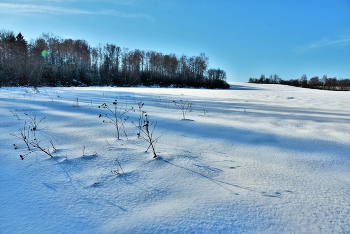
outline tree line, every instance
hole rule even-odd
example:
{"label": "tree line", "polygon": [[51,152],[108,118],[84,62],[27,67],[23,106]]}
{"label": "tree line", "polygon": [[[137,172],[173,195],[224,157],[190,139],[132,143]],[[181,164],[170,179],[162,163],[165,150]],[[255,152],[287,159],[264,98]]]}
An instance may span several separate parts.
{"label": "tree line", "polygon": [[0,30],[0,86],[89,86],[94,85],[98,86],[113,85],[119,86],[152,85],[182,87],[229,88],[226,78],[226,71],[219,69],[208,68],[209,59],[203,52],[198,56],[192,56],[169,54],[153,51],[146,51],[137,49],[131,50],[111,44],[100,45],[96,47],[92,47],[84,40],[63,39],[51,34],[43,34],[38,38],[29,42],[25,40],[23,35],[19,33],[15,36],[14,32],[6,30]]}
{"label": "tree line", "polygon": [[330,90],[339,91],[350,91],[350,79],[346,78],[346,79],[329,78],[325,75],[321,78],[317,76],[311,77],[313,78],[308,79],[306,75],[304,74],[298,79],[284,80],[280,78],[277,74],[273,75],[270,75],[267,79],[263,73],[259,78],[250,78],[248,82],[250,83],[271,84],[277,84],[288,85],[298,87],[316,89]]}

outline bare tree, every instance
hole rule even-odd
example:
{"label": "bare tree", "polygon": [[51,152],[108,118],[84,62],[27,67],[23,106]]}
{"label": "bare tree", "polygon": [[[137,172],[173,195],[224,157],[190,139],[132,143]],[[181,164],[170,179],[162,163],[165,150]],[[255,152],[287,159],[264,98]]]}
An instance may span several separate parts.
{"label": "bare tree", "polygon": [[323,75],[322,80],[323,84],[323,88],[324,90],[328,79],[327,76],[328,75]]}
{"label": "bare tree", "polygon": [[319,81],[319,77],[317,76],[312,77],[309,81],[309,87],[312,88],[319,88],[317,87],[321,86],[321,82]]}
{"label": "bare tree", "polygon": [[300,83],[302,88],[306,88],[308,84],[308,82],[307,77],[304,73],[300,79]]}

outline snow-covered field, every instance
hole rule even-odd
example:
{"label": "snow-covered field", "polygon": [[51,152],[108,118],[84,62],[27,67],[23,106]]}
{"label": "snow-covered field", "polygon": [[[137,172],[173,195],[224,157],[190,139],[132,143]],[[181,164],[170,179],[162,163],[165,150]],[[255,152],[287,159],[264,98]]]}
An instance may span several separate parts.
{"label": "snow-covered field", "polygon": [[[350,233],[350,92],[337,92],[303,89],[288,86],[233,83],[230,90],[180,89],[162,88],[114,88],[108,87],[70,88],[39,88],[37,93],[31,88],[0,88],[0,233]],[[137,120],[138,112],[128,112],[125,126],[129,139],[122,134],[121,140],[116,140],[116,131],[112,124],[103,123],[99,115],[109,113],[105,110],[97,107],[104,103],[111,105],[115,99],[124,108],[138,108],[137,103],[141,101],[152,122],[158,122],[153,137],[161,136],[156,145],[158,156],[155,160],[151,152],[146,152],[147,142],[137,138],[137,128],[131,124]],[[53,152],[53,158],[39,151],[31,153],[22,161],[18,155],[28,153],[24,142],[10,134],[20,135],[19,130],[31,118],[44,119],[38,126],[36,134],[44,148],[51,148],[50,139],[57,150]],[[182,120],[182,111],[172,103],[181,100],[188,101],[193,104],[192,111],[186,113],[186,120]],[[119,169],[117,158],[124,172],[116,176],[111,171]]]}

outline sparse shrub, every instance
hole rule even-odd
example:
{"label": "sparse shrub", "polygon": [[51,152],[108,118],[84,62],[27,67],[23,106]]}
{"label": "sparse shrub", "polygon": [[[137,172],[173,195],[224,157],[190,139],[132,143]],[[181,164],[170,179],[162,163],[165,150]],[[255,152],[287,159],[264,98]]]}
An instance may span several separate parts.
{"label": "sparse shrub", "polygon": [[155,99],[151,99],[157,104],[160,104],[162,101],[161,97],[159,97]]}
{"label": "sparse shrub", "polygon": [[202,111],[198,110],[198,114],[201,112],[203,112],[204,115],[207,115],[208,111],[204,108],[202,108]]}
{"label": "sparse shrub", "polygon": [[19,121],[20,119],[17,113],[13,111],[10,109],[8,110],[14,115],[12,116],[16,116]]}
{"label": "sparse shrub", "polygon": [[128,139],[127,133],[124,125],[128,118],[128,117],[124,116],[130,111],[134,111],[134,108],[132,107],[129,109],[122,109],[122,107],[118,107],[118,101],[116,100],[112,103],[112,107],[111,108],[108,104],[104,103],[100,106],[97,107],[99,108],[106,109],[111,115],[111,116],[107,114],[99,114],[99,118],[104,118],[103,122],[105,123],[109,123],[115,126],[115,127],[117,131],[117,139],[120,140],[120,136],[122,131],[127,139]]}
{"label": "sparse shrub", "polygon": [[[162,135],[157,137],[158,138],[154,138],[153,134],[155,129],[157,125],[157,122],[154,122],[150,123],[149,119],[149,115],[145,112],[147,111],[142,111],[142,115],[141,119],[143,120],[143,125],[141,126],[139,126],[134,123],[133,124],[139,129],[139,133],[136,135],[140,138],[144,139],[149,145],[147,149],[146,148],[146,153],[151,147],[151,149],[153,153],[153,158],[156,158],[157,156],[155,148],[155,144],[156,144],[158,140]],[[153,124],[153,129],[151,129],[152,127]]]}
{"label": "sparse shrub", "polygon": [[91,155],[92,154],[88,155],[90,154],[86,154],[86,147],[85,144],[82,148],[82,157],[87,156],[97,156],[98,155],[96,151],[93,151],[95,152]]}
{"label": "sparse shrub", "polygon": [[[41,142],[43,142],[38,139],[36,132],[37,133],[39,123],[43,120],[45,119],[45,117],[41,119],[38,122],[35,115],[31,116],[27,114],[26,114],[29,118],[30,116],[29,126],[27,125],[27,121],[25,121],[23,126],[18,130],[19,134],[14,134],[16,133],[10,134],[13,136],[21,140],[26,144],[28,151],[27,153],[19,155],[22,160],[31,153],[39,151],[44,153],[52,158],[53,158],[52,152],[56,151],[56,149],[51,139],[49,142],[52,146],[52,150],[50,150],[50,146],[48,146],[46,150],[46,148],[42,146]],[[13,144],[15,150],[19,149],[19,147],[15,144]]]}
{"label": "sparse shrub", "polygon": [[78,97],[77,97],[73,104],[74,107],[79,107],[79,101]]}
{"label": "sparse shrub", "polygon": [[117,165],[115,169],[111,170],[111,173],[115,175],[119,175],[123,173],[124,173],[123,169],[117,157],[115,160]]}
{"label": "sparse shrub", "polygon": [[49,95],[47,91],[45,89],[45,92],[50,99],[52,102],[53,100],[53,98]]}
{"label": "sparse shrub", "polygon": [[139,129],[138,135],[137,133],[139,139],[141,131],[141,130],[143,122],[143,119],[145,111],[142,110],[142,109],[144,105],[144,103],[142,102],[138,102],[139,115],[138,120],[138,125],[135,126]]}
{"label": "sparse shrub", "polygon": [[[116,164],[116,168],[112,170],[111,171],[112,174],[117,175],[124,173],[123,169],[120,162],[118,158],[115,159]],[[108,145],[108,147],[110,152],[114,147],[109,143],[107,139],[105,141]]]}
{"label": "sparse shrub", "polygon": [[[22,127],[18,130],[19,134],[20,135],[17,135],[13,133],[11,135],[18,138],[23,141],[26,145],[29,151],[31,149],[30,146],[29,142],[30,138],[30,130],[31,129],[27,128],[27,123],[25,120],[23,127]],[[13,144],[15,148],[16,151],[19,148],[14,144]]]}
{"label": "sparse shrub", "polygon": [[187,101],[181,100],[179,102],[173,101],[173,102],[182,112],[183,119],[186,119],[186,115],[187,111],[190,111],[191,113],[193,106],[193,104]]}
{"label": "sparse shrub", "polygon": [[30,115],[26,113],[24,114],[30,118],[30,126],[33,128],[30,130],[36,131],[38,126],[46,117],[44,117],[38,121],[37,122],[36,116],[34,113],[33,116]]}

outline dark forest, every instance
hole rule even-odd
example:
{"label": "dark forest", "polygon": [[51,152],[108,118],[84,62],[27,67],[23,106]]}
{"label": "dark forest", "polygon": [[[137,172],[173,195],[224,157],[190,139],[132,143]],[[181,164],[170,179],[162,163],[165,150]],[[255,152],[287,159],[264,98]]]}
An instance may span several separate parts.
{"label": "dark forest", "polygon": [[350,79],[337,79],[336,77],[330,78],[325,75],[320,78],[318,76],[314,76],[308,80],[307,75],[303,74],[300,78],[287,80],[284,80],[277,75],[277,74],[267,77],[263,74],[258,78],[250,78],[248,82],[250,83],[269,84],[277,84],[288,85],[298,87],[316,89],[328,90],[339,91],[350,91]]}
{"label": "dark forest", "polygon": [[21,33],[16,34],[12,31],[0,30],[0,86],[97,86],[134,86],[141,85],[150,86],[157,85],[167,87],[225,88],[229,88],[226,78],[226,71],[219,69],[208,68],[209,58],[203,53],[197,56],[192,56],[169,54],[153,51],[146,51],[137,49],[131,50],[111,44],[100,45],[96,47],[92,47],[84,40],[63,39],[49,33],[43,34],[35,40],[27,41]]}

